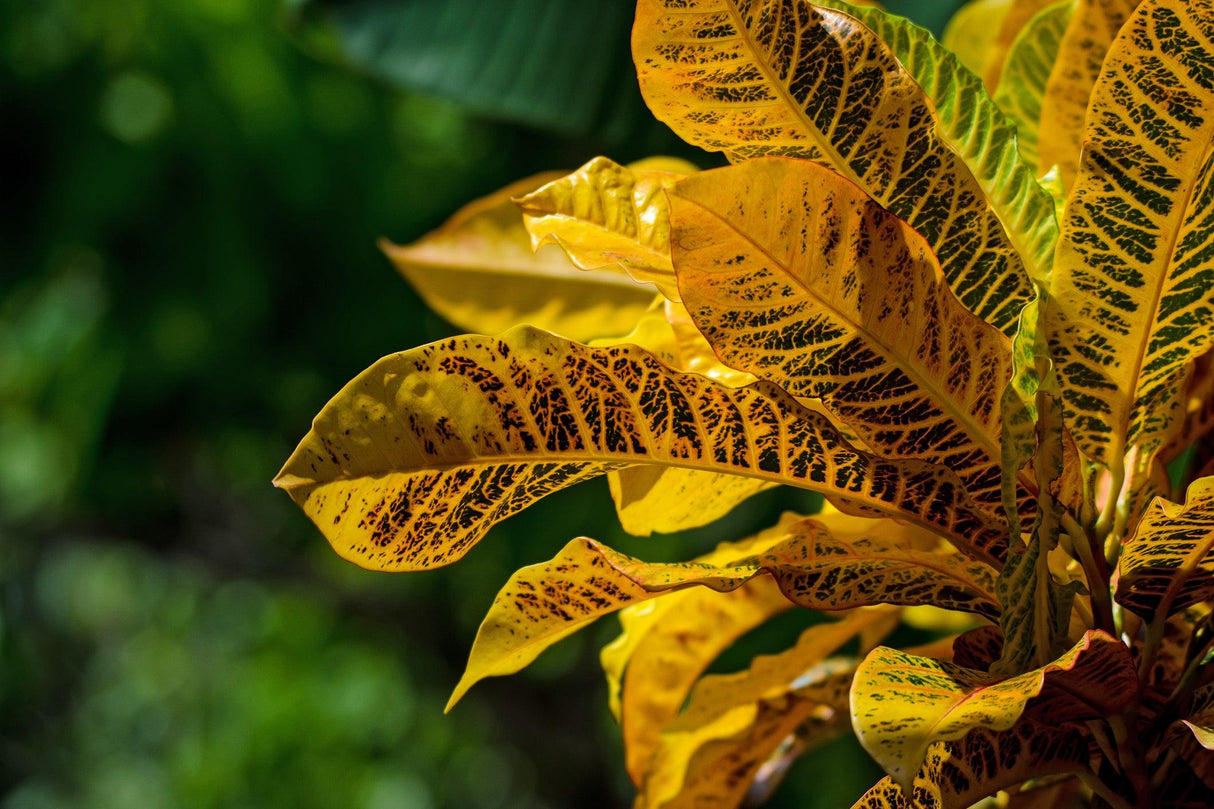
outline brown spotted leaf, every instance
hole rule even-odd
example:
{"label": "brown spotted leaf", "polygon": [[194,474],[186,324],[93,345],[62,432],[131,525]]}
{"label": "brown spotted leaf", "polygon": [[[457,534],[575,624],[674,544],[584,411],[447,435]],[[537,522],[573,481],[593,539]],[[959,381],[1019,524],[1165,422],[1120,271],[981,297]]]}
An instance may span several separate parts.
{"label": "brown spotted leaf", "polygon": [[999,398],[1011,375],[1011,342],[960,305],[946,284],[930,247],[917,233],[850,182],[826,168],[807,161],[766,158],[696,175],[678,183],[670,193],[673,256],[684,303],[700,330],[728,365],[773,381],[798,397],[817,398],[880,455],[898,458],[921,458],[955,470],[977,502],[994,514],[1001,514]]}
{"label": "brown spotted leaf", "polygon": [[[925,236],[962,303],[1006,333],[1013,331],[1018,310],[1033,296],[1029,273],[1048,267],[1055,234],[1052,206],[1005,138],[990,137],[995,124],[1005,124],[985,94],[967,93],[964,105],[953,96],[970,74],[918,29],[866,8],[847,13],[797,0],[641,0],[633,33],[633,51],[642,92],[653,113],[687,140],[706,149],[723,151],[734,162],[770,155],[806,158],[829,164]],[[907,52],[896,53],[858,15],[878,27],[903,26]],[[956,106],[957,118],[936,115],[938,109]],[[923,88],[939,84],[939,99],[930,99]],[[905,65],[917,58],[913,74]]]}
{"label": "brown spotted leaf", "polygon": [[561,177],[561,172],[549,172],[521,180],[462,208],[441,227],[411,245],[399,246],[383,241],[381,247],[430,308],[459,327],[472,332],[496,333],[525,322],[579,340],[627,333],[656,297],[654,287],[638,285],[617,267],[598,273],[584,273],[554,245],[533,252],[522,215],[511,199]]}
{"label": "brown spotted leaf", "polygon": [[1013,729],[1031,703],[1051,722],[1072,721],[1100,717],[1124,708],[1119,701],[1131,698],[1136,688],[1136,674],[1127,649],[1121,642],[1102,632],[1089,631],[1072,649],[1049,665],[1008,678],[882,647],[869,654],[857,670],[852,692],[852,718],[859,740],[898,785],[909,790],[934,743],[958,741],[977,728],[998,732]]}
{"label": "brown spotted leaf", "polygon": [[1114,42],[1092,94],[1079,173],[1065,211],[1045,323],[1066,399],[1068,423],[1079,447],[1090,458],[1119,468],[1126,448],[1139,444],[1149,451],[1170,429],[1184,385],[1184,365],[1214,347],[1214,268],[1214,165],[1210,147],[1214,132],[1214,3],[1209,0],[1152,0],[1139,6]]}
{"label": "brown spotted leaf", "polygon": [[1119,603],[1144,618],[1151,619],[1160,614],[1167,616],[1195,603],[1214,598],[1214,494],[1214,477],[1204,477],[1190,484],[1184,504],[1172,503],[1162,498],[1155,499],[1138,525],[1134,535],[1125,542],[1118,564],[1118,577],[1115,596]]}
{"label": "brown spotted leaf", "polygon": [[855,803],[852,809],[968,809],[982,799],[1031,779],[1060,774],[1085,772],[1090,758],[1090,743],[1080,729],[1022,719],[1009,729],[1000,731],[983,728],[974,729],[958,740],[935,743],[929,747],[923,765],[915,775],[909,791],[913,799],[890,777],[886,777]]}
{"label": "brown spotted leaf", "polygon": [[276,479],[322,530],[340,555],[367,568],[404,571],[440,566],[458,560],[495,524],[553,491],[630,464],[653,463],[748,476],[840,496],[943,534],[977,558],[996,559],[1006,544],[1006,530],[977,510],[952,471],[926,462],[877,459],[846,444],[824,418],[805,409],[776,387],[762,383],[733,390],[696,375],[675,373],[637,346],[591,348],[522,326],[499,337],[463,336],[388,356],[357,377],[328,404]]}

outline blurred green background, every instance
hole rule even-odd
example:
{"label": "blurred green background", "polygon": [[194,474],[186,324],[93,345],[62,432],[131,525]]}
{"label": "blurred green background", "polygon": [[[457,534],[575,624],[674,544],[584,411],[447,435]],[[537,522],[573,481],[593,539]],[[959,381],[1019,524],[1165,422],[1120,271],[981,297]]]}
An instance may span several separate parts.
{"label": "blurred green background", "polygon": [[[405,576],[367,573],[340,561],[306,519],[269,481],[328,397],[378,356],[448,335],[452,329],[425,310],[376,249],[375,239],[415,240],[464,202],[541,169],[575,167],[600,152],[622,161],[671,151],[711,165],[644,114],[627,55],[628,2],[532,0],[542,26],[474,25],[476,4],[366,0],[321,7],[264,0],[0,0],[0,132],[4,156],[0,224],[0,808],[11,809],[134,807],[328,807],[379,809],[627,806],[631,797],[596,655],[617,628],[612,618],[562,644],[521,675],[480,685],[449,717],[441,713],[485,610],[512,570],[548,558],[572,535],[591,535],[652,559],[681,558],[762,525],[797,498],[772,492],[704,532],[640,540],[620,534],[603,484],[561,493],[500,527],[455,568]],[[774,806],[846,806],[877,774],[854,745],[841,744],[796,767]],[[793,637],[807,617],[795,613],[751,639],[724,667]],[[455,71],[487,30],[501,46],[490,81]],[[923,2],[921,20],[937,28],[957,2]],[[548,52],[587,63],[585,70],[544,74]],[[557,76],[587,90],[580,106],[551,93]],[[593,33],[596,47],[568,47],[572,30]],[[538,60],[527,55],[527,35],[546,45]],[[890,3],[890,9],[915,14],[914,3]]]}

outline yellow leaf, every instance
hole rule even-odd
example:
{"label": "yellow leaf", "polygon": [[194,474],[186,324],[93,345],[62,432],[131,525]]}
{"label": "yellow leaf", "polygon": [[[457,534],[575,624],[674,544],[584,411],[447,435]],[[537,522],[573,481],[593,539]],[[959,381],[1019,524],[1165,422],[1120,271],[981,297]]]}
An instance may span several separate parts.
{"label": "yellow leaf", "polygon": [[511,200],[561,176],[561,172],[551,172],[524,179],[460,209],[443,226],[407,247],[382,242],[381,247],[430,308],[460,328],[480,333],[496,333],[524,322],[580,340],[627,333],[656,296],[653,287],[637,285],[619,268],[588,274],[574,266],[558,247],[550,246],[534,252],[522,216]]}
{"label": "yellow leaf", "polygon": [[852,692],[852,718],[859,740],[898,785],[909,791],[933,744],[961,740],[978,727],[997,732],[1012,729],[1033,700],[1053,723],[1100,717],[1124,709],[1119,701],[1132,699],[1138,681],[1128,650],[1121,642],[1102,632],[1090,631],[1071,650],[1048,665],[1013,677],[1005,678],[880,646],[866,657],[857,670]]}
{"label": "yellow leaf", "polygon": [[367,568],[404,571],[440,566],[458,560],[495,524],[553,491],[630,464],[653,463],[754,477],[836,495],[946,535],[978,557],[996,559],[1006,546],[1006,529],[976,509],[951,470],[924,462],[880,459],[850,448],[824,420],[769,384],[731,390],[697,375],[675,373],[637,346],[589,348],[525,326],[498,337],[462,336],[386,357],[352,381],[326,406],[276,479],[319,527],[340,555]]}
{"label": "yellow leaf", "polygon": [[1012,0],[1010,7],[1002,16],[998,31],[990,47],[983,76],[986,86],[993,92],[999,85],[1008,55],[1021,32],[1038,13],[1057,1],[1055,0]]}
{"label": "yellow leaf", "polygon": [[959,9],[946,25],[941,42],[946,48],[954,53],[966,68],[978,75],[982,74],[994,43],[1000,31],[1003,18],[1008,14],[1013,0],[972,0]]}
{"label": "yellow leaf", "polygon": [[1214,4],[1208,0],[1154,0],[1139,7],[1113,44],[1092,95],[1080,172],[1068,202],[1045,321],[1066,400],[1068,423],[1079,447],[1090,458],[1120,469],[1126,447],[1137,443],[1150,451],[1170,429],[1184,384],[1183,365],[1214,347],[1214,284],[1210,284],[1210,260],[1214,250],[1214,167],[1210,147],[1214,132],[1214,74],[1207,59],[1214,43]]}
{"label": "yellow leaf", "polygon": [[983,798],[1031,779],[1060,774],[1085,772],[1089,761],[1090,742],[1080,730],[1022,719],[1008,730],[998,731],[978,727],[959,740],[935,743],[928,748],[923,766],[915,773],[912,785],[906,791],[889,777],[882,780],[853,805],[852,809],[967,809]]}
{"label": "yellow leaf", "polygon": [[1001,516],[999,398],[1011,375],[1011,341],[960,305],[947,286],[929,246],[916,232],[839,175],[811,162],[768,157],[696,175],[678,183],[670,193],[674,261],[685,305],[703,334],[729,365],[775,382],[796,396],[817,398],[876,451],[887,457],[924,459],[953,468],[980,505]]}
{"label": "yellow leaf", "polygon": [[1115,596],[1118,602],[1140,616],[1150,619],[1161,613],[1166,616],[1198,602],[1214,598],[1214,494],[1214,477],[1203,477],[1190,484],[1184,504],[1174,504],[1162,498],[1155,499],[1132,536],[1125,543],[1118,564],[1118,578]]}
{"label": "yellow leaf", "polygon": [[[893,18],[864,8],[847,13],[795,0],[769,0],[745,7],[736,0],[641,0],[633,33],[633,51],[642,92],[652,111],[688,142],[725,153],[734,162],[766,155],[801,157],[829,164],[925,236],[958,297],[971,310],[1010,334],[1019,309],[1033,296],[1025,261],[1048,263],[1054,230],[1050,203],[1014,155],[1002,153],[999,139],[989,138],[998,110],[976,111],[990,101],[967,91],[954,128],[937,115],[919,80],[934,78],[957,94],[963,70],[950,55],[953,70],[938,71],[937,55],[921,36],[905,34],[930,51],[915,76],[855,14],[894,25]],[[975,170],[1003,181],[987,184],[975,178]],[[938,103],[953,105],[957,99],[940,97]],[[963,160],[957,149],[972,149]]]}
{"label": "yellow leaf", "polygon": [[620,267],[639,283],[653,283],[667,299],[678,301],[679,295],[670,261],[669,227],[665,191],[684,175],[694,172],[695,166],[668,159],[677,171],[622,166],[599,156],[570,175],[552,181],[516,201],[524,214],[524,222],[537,249],[547,241],[560,245],[576,265],[586,270],[608,267]]}
{"label": "yellow leaf", "polygon": [[1141,0],[1079,0],[1061,41],[1053,69],[1047,83],[1038,126],[1038,145],[1040,165],[1043,169],[1056,166],[1064,192],[1071,188],[1078,170],[1085,117],[1092,91],[1109,48],[1121,27]]}
{"label": "yellow leaf", "polygon": [[870,521],[861,532],[831,531],[829,515],[823,520],[785,514],[774,532],[765,532],[726,562],[645,563],[587,538],[572,540],[554,560],[518,570],[498,595],[478,633],[466,671],[450,701],[453,705],[471,685],[485,677],[514,673],[530,663],[544,649],[602,615],[672,590],[701,586],[724,592],[735,590],[757,576],[771,576],[792,604],[822,610],[838,610],[876,604],[929,604],[971,612],[992,620],[998,617],[993,569],[941,548],[938,536],[887,521]]}
{"label": "yellow leaf", "polygon": [[1033,16],[1016,37],[1007,55],[994,100],[1015,122],[1018,136],[1018,145],[1025,162],[1042,173],[1050,167],[1039,163],[1038,144],[1038,130],[1046,87],[1059,53],[1060,44],[1075,7],[1075,0],[1064,0],[1043,9]]}

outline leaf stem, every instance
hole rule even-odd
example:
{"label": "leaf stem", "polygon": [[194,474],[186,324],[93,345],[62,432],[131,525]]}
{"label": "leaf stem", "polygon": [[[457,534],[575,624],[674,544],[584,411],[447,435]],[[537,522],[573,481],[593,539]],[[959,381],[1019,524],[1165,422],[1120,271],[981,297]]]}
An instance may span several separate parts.
{"label": "leaf stem", "polygon": [[1097,627],[1108,632],[1116,637],[1117,633],[1113,616],[1108,572],[1103,555],[1094,553],[1092,547],[1092,538],[1069,512],[1063,511],[1061,517],[1062,527],[1070,537],[1073,548],[1084,571],[1092,601],[1093,612]]}
{"label": "leaf stem", "polygon": [[1134,809],[1133,805],[1107,787],[1097,776],[1089,772],[1081,771],[1078,776],[1089,789],[1114,809]]}

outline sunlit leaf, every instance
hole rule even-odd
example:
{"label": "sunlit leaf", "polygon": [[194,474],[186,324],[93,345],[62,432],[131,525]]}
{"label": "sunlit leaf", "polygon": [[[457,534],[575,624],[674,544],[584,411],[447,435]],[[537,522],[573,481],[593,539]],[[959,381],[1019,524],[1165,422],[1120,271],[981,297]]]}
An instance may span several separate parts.
{"label": "sunlit leaf", "polygon": [[1214,135],[1214,73],[1209,56],[1214,49],[1214,5],[1208,0],[1151,0],[1138,8],[1114,43],[1093,92],[1080,171],[1067,206],[1046,320],[1053,354],[1066,397],[1068,423],[1081,450],[1092,459],[1118,466],[1126,446],[1158,440],[1169,428],[1183,384],[1182,366],[1214,346],[1214,269],[1214,164],[1208,146]]}
{"label": "sunlit leaf", "polygon": [[671,590],[701,586],[724,592],[733,591],[757,576],[771,576],[792,604],[822,610],[837,610],[876,604],[928,604],[971,612],[994,620],[998,615],[991,568],[939,547],[940,539],[919,529],[884,521],[869,521],[862,532],[831,531],[831,514],[820,520],[789,514],[782,518],[775,532],[766,532],[745,548],[749,552],[723,562],[645,563],[586,538],[572,540],[554,560],[518,570],[498,595],[478,633],[466,673],[452,696],[452,705],[473,684],[484,677],[514,673],[530,663],[544,649],[603,615]]}
{"label": "sunlit leaf", "polygon": [[915,774],[909,790],[905,791],[890,777],[885,778],[854,804],[853,809],[967,809],[980,799],[1033,778],[1084,771],[1089,761],[1089,742],[1080,730],[1022,719],[1011,728],[1001,731],[977,727],[959,740],[932,744],[928,749],[923,766]]}
{"label": "sunlit leaf", "polygon": [[1012,0],[1010,7],[1001,17],[997,34],[991,44],[982,75],[986,86],[993,91],[999,86],[1004,68],[1009,54],[1017,38],[1034,17],[1049,6],[1054,4],[1058,0]]}
{"label": "sunlit leaf", "polygon": [[999,34],[1003,18],[1008,14],[1013,0],[970,0],[951,17],[943,33],[941,44],[956,55],[963,65],[977,76],[982,74],[994,43]]}
{"label": "sunlit leaf", "polygon": [[[1049,207],[1028,208],[1032,177],[1017,170],[1014,145],[1008,153],[987,142],[989,127],[966,132],[984,157],[968,164],[943,136],[948,133],[919,82],[871,30],[850,14],[793,0],[766,0],[744,10],[736,0],[641,0],[633,33],[633,51],[643,95],[655,115],[687,140],[708,149],[724,151],[733,162],[765,155],[801,157],[828,163],[925,236],[958,297],[969,308],[1010,334],[1019,309],[1033,294],[1024,263],[1052,240],[1052,212]],[[977,173],[1004,178],[1004,192],[988,199]],[[953,68],[970,76],[951,56]],[[950,72],[940,83],[960,76]],[[976,115],[965,122],[989,120]],[[777,43],[795,43],[792,51]]]}
{"label": "sunlit leaf", "polygon": [[1049,167],[1040,165],[1038,150],[1038,130],[1046,87],[1059,52],[1060,44],[1075,7],[1075,0],[1064,0],[1039,11],[1020,31],[1009,50],[994,99],[1016,124],[1019,148],[1025,162],[1041,171]]}
{"label": "sunlit leaf", "polygon": [[931,249],[913,230],[839,175],[809,161],[768,158],[698,174],[679,183],[670,193],[675,266],[686,307],[703,334],[730,365],[775,382],[798,397],[817,398],[876,451],[887,457],[927,459],[955,470],[978,503],[1001,515],[999,397],[1011,374],[1011,346],[1006,337],[962,307],[946,285]]}
{"label": "sunlit leaf", "polygon": [[1048,715],[1051,722],[1096,718],[1121,709],[1120,701],[1130,699],[1138,681],[1126,646],[1103,632],[1091,631],[1065,655],[1043,667],[1008,678],[882,647],[869,654],[857,669],[851,700],[853,721],[860,741],[897,784],[909,790],[933,743],[960,740],[978,727],[997,732],[1012,729],[1033,699],[1049,704]]}
{"label": "sunlit leaf", "polygon": [[764,383],[733,390],[699,376],[673,372],[638,347],[589,348],[525,326],[497,338],[464,336],[388,356],[357,377],[328,404],[276,479],[323,531],[339,554],[368,568],[411,571],[451,563],[468,551],[492,525],[556,490],[630,464],[653,463],[750,476],[836,495],[941,533],[977,557],[997,557],[1006,543],[1006,530],[977,510],[952,471],[920,461],[878,459],[849,447],[822,417],[802,408],[786,394]]}
{"label": "sunlit leaf", "polygon": [[1184,504],[1171,503],[1161,498],[1156,499],[1140,522],[1134,535],[1126,541],[1118,562],[1117,601],[1136,614],[1149,619],[1160,613],[1168,615],[1198,602],[1214,598],[1214,494],[1214,477],[1204,477],[1190,484]]}
{"label": "sunlit leaf", "polygon": [[571,174],[546,184],[516,201],[524,214],[525,224],[537,248],[548,241],[561,246],[576,265],[587,270],[612,266],[619,266],[638,282],[654,284],[669,300],[680,300],[670,261],[669,223],[665,191],[682,176],[696,171],[693,165],[672,159],[664,163],[649,163],[663,168],[625,167],[600,156]]}
{"label": "sunlit leaf", "polygon": [[1141,0],[1078,0],[1070,22],[1062,38],[1055,63],[1047,85],[1038,128],[1038,146],[1041,169],[1057,166],[1063,190],[1069,190],[1077,173],[1085,118],[1091,94],[1109,47],[1123,24]]}
{"label": "sunlit leaf", "polygon": [[619,267],[588,274],[571,263],[558,246],[546,246],[534,252],[519,209],[510,201],[562,176],[558,171],[523,179],[460,209],[442,227],[406,247],[383,243],[382,248],[430,308],[464,330],[494,334],[524,322],[579,340],[628,333],[655,298],[654,287],[637,285]]}

